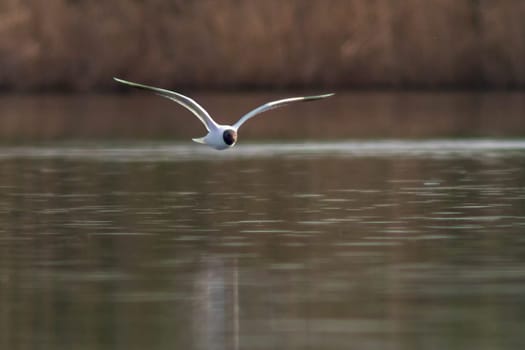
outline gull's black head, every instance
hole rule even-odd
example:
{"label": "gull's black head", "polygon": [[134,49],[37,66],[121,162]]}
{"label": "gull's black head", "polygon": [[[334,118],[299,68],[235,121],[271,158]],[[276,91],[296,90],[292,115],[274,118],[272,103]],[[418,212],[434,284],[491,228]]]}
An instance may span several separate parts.
{"label": "gull's black head", "polygon": [[237,140],[237,134],[235,130],[229,129],[230,130],[225,130],[223,133],[223,139],[225,143],[229,146],[233,145]]}

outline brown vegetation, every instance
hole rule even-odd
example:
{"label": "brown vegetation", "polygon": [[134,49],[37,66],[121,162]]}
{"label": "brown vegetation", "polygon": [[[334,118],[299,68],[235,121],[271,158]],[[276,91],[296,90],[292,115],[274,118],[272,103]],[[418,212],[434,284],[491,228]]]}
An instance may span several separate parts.
{"label": "brown vegetation", "polygon": [[349,87],[481,87],[505,88],[525,87],[525,2],[521,0],[280,0],[200,0],[196,1],[174,0],[114,0],[105,2],[80,0],[3,0],[0,4],[0,84],[4,89],[27,90],[57,89],[83,91],[94,89],[105,90],[117,88],[110,78],[115,75],[164,86],[209,88],[328,86]]}

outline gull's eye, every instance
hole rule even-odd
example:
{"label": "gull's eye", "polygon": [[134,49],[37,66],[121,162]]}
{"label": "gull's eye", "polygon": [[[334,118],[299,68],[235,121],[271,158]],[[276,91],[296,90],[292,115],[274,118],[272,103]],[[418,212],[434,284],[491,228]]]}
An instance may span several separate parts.
{"label": "gull's eye", "polygon": [[225,130],[223,134],[223,139],[226,144],[230,146],[234,144],[237,136],[235,131],[233,130]]}

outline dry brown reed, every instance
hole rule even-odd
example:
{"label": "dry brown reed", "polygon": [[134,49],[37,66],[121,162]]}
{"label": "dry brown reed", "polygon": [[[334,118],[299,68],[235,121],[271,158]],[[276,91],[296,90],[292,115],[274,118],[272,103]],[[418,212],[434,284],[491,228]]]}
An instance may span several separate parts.
{"label": "dry brown reed", "polygon": [[0,88],[24,91],[39,91],[49,89],[80,91],[116,89],[110,77],[117,76],[169,87],[221,88],[270,87],[275,88],[324,86],[366,88],[450,88],[463,87],[508,88],[525,87],[525,1],[521,0],[253,0],[151,0],[147,1],[129,0],[96,1],[78,0],[3,0],[0,5]]}

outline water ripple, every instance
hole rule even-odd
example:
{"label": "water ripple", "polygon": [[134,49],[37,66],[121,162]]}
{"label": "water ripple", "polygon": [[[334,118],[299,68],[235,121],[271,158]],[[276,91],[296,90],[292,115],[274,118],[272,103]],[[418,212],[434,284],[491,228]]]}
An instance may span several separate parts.
{"label": "water ripple", "polygon": [[77,145],[69,145],[65,147],[41,146],[43,147],[13,146],[0,147],[0,159],[24,158],[29,159],[57,158],[74,159],[89,159],[103,161],[134,161],[147,162],[202,160],[217,161],[229,159],[248,158],[264,158],[278,156],[321,156],[342,157],[374,157],[397,156],[426,157],[431,156],[447,158],[452,157],[493,157],[508,153],[521,154],[525,153],[525,141],[519,140],[498,140],[490,139],[468,140],[450,140],[413,141],[401,140],[367,141],[313,142],[291,143],[264,143],[260,144],[248,143],[226,152],[219,152],[200,146],[189,143],[179,144],[167,144],[159,143],[127,144],[122,146],[93,144]]}

